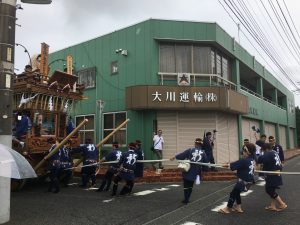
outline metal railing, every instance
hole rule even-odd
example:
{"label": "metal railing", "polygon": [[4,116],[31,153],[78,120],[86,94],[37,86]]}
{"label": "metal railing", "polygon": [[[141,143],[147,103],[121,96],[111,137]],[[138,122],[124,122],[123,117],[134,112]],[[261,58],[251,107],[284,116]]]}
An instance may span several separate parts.
{"label": "metal railing", "polygon": [[[229,88],[230,89],[236,90],[236,84],[226,79],[217,74],[206,74],[192,73],[188,73],[186,74],[190,74],[192,86],[196,86],[197,81],[198,82],[209,82],[209,86],[224,86]],[[162,72],[158,72],[158,76],[159,76],[161,81],[160,84],[163,85],[164,85],[164,81],[171,80],[171,81],[175,81],[177,82],[178,73],[172,73]]]}
{"label": "metal railing", "polygon": [[274,102],[269,99],[265,97],[260,97],[262,96],[249,89],[241,85],[240,87],[242,91],[248,92],[247,93],[252,95],[271,104],[281,109],[286,110],[286,108],[280,105],[275,102]]}

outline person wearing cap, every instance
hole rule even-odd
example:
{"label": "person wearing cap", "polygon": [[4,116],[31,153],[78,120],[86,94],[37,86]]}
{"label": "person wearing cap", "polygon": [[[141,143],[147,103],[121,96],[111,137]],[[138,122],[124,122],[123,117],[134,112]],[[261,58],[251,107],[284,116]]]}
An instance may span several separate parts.
{"label": "person wearing cap", "polygon": [[97,192],[108,191],[110,188],[113,176],[118,172],[119,164],[118,162],[120,161],[122,154],[122,153],[119,149],[119,143],[116,141],[112,143],[112,149],[107,155],[102,158],[99,162],[100,163],[107,161],[107,162],[114,161],[118,161],[117,163],[109,164],[109,167],[106,172],[102,182],[100,186],[97,190]]}
{"label": "person wearing cap", "polygon": [[81,152],[83,156],[84,160],[83,161],[83,166],[81,170],[82,178],[82,184],[79,186],[86,189],[91,179],[91,186],[94,186],[96,182],[96,173],[97,163],[99,155],[99,152],[95,145],[93,144],[91,139],[87,138],[89,139],[86,139],[85,144],[80,145],[80,147],[72,150],[73,153]]}
{"label": "person wearing cap", "polygon": [[276,144],[276,140],[275,137],[271,136],[269,136],[269,142],[271,145],[273,150],[276,151],[280,158],[282,164],[284,164],[284,155],[283,151],[282,146],[277,143]]}
{"label": "person wearing cap", "polygon": [[[208,161],[209,162],[213,164],[215,164],[215,162],[213,154],[213,148],[211,138],[212,138],[212,134],[211,132],[207,132],[203,141],[203,145],[202,149],[205,151]],[[213,167],[211,167],[211,170],[213,171],[217,170]]]}
{"label": "person wearing cap", "polygon": [[[275,211],[281,211],[287,208],[287,205],[276,192],[276,189],[279,189],[279,186],[283,185],[282,178],[280,174],[276,173],[268,173],[264,176],[266,176],[265,181],[266,181],[265,186],[265,190],[267,194],[271,197],[271,202],[269,206],[265,207],[266,210]],[[262,163],[263,165],[263,170],[266,171],[270,171],[279,172],[282,170],[282,166],[279,155],[278,156],[277,152],[272,149],[272,145],[269,143],[265,143],[262,147],[264,154],[259,157],[258,159],[258,163]]]}
{"label": "person wearing cap", "polygon": [[[189,160],[192,162],[200,162],[207,163],[208,161],[207,157],[205,153],[202,149],[203,140],[201,138],[197,138],[194,143],[195,143],[193,148],[190,148],[176,155],[169,160],[173,160],[175,159],[180,160]],[[188,171],[183,171],[182,174],[183,179],[184,195],[184,199],[181,203],[187,204],[189,203],[189,199],[191,195],[194,183],[196,179],[197,175],[199,175],[201,171],[201,165],[191,163]]]}
{"label": "person wearing cap", "polygon": [[135,143],[130,143],[128,146],[128,151],[122,154],[121,158],[119,162],[120,168],[118,173],[115,177],[113,181],[114,186],[113,184],[112,196],[115,196],[117,192],[118,186],[118,182],[122,181],[120,180],[124,180],[127,182],[126,183],[120,192],[120,195],[124,195],[129,193],[132,188],[134,184],[134,179],[135,177],[134,172],[136,165],[137,158],[137,154],[133,151],[135,151]]}
{"label": "person wearing cap", "polygon": [[[221,208],[218,212],[225,214],[227,214],[233,211],[240,213],[244,212],[241,207],[241,195],[240,197],[241,192],[247,192],[254,181],[255,159],[255,145],[251,143],[250,143],[243,146],[243,150],[242,154],[243,158],[237,161],[224,166],[225,167],[229,167],[232,171],[236,170],[237,181],[232,191],[231,191],[229,199],[226,207],[225,208]],[[234,206],[235,201],[236,205]]]}

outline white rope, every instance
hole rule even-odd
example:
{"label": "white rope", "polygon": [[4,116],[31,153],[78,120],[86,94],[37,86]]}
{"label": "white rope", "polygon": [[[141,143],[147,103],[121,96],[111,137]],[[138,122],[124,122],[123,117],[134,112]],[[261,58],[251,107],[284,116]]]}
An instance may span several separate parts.
{"label": "white rope", "polygon": [[[175,161],[179,163],[181,162],[186,163],[195,164],[203,166],[211,167],[222,168],[230,170],[230,168],[226,167],[223,166],[228,164],[216,164],[199,162],[195,162],[188,160],[177,160]],[[291,172],[275,171],[271,171],[255,170],[255,173],[275,174],[292,175],[300,175],[300,172]],[[118,161],[106,161],[108,162],[95,163],[87,165],[83,165],[75,167],[67,168],[63,170],[72,170],[76,168],[80,168],[94,166],[99,166],[103,164],[115,164],[120,162]],[[160,160],[137,160],[138,163],[148,163],[161,162],[172,161],[169,159],[162,159]]]}
{"label": "white rope", "polygon": [[261,173],[270,174],[274,174],[278,175],[276,174],[281,175],[279,174],[288,175],[300,175],[300,172],[290,172],[276,171],[267,171],[259,170],[255,170],[256,173]]}

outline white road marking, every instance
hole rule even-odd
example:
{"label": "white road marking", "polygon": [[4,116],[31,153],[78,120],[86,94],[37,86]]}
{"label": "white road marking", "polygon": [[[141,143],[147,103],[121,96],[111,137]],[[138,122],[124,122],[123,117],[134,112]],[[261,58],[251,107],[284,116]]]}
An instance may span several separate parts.
{"label": "white road marking", "polygon": [[170,189],[168,188],[160,188],[158,189],[154,189],[152,190],[159,191],[165,191]]}
{"label": "white road marking", "polygon": [[89,191],[94,190],[98,190],[98,188],[91,187],[91,188],[84,189],[84,190]]}
{"label": "white road marking", "polygon": [[137,192],[132,195],[138,196],[141,196],[150,194],[156,192],[153,190],[144,190],[146,191]]}
{"label": "white road marking", "polygon": [[182,224],[180,225],[202,225],[200,223],[190,222],[186,222]]}
{"label": "white road marking", "polygon": [[222,202],[222,204],[212,209],[211,210],[211,211],[218,212],[221,208],[225,208],[227,206],[227,202]]}
{"label": "white road marking", "polygon": [[167,185],[167,187],[179,187],[181,185],[173,184],[171,185]]}
{"label": "white road marking", "polygon": [[103,200],[104,203],[107,203],[113,201],[114,199],[113,198],[111,199]]}
{"label": "white road marking", "polygon": [[[222,204],[218,206],[214,207],[216,208],[211,209],[211,211],[217,212],[221,209],[226,207],[227,206],[227,202],[222,202]],[[252,191],[254,190],[249,190],[246,192],[244,192],[240,194],[240,195],[244,197],[254,192]]]}
{"label": "white road marking", "polygon": [[253,191],[254,190],[249,190],[246,192],[244,192],[239,195],[241,196],[246,196],[252,193]]}
{"label": "white road marking", "polygon": [[256,184],[254,185],[261,186],[265,186],[266,182],[264,181],[259,181],[261,182],[256,182]]}
{"label": "white road marking", "polygon": [[67,185],[69,186],[78,185],[78,183],[71,183],[69,184]]}

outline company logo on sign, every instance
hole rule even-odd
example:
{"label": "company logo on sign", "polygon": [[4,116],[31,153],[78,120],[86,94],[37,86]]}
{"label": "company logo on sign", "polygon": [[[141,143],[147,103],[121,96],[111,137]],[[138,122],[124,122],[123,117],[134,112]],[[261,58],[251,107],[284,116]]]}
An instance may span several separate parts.
{"label": "company logo on sign", "polygon": [[190,74],[186,73],[178,73],[178,79],[177,79],[179,87],[180,86],[190,86]]}

